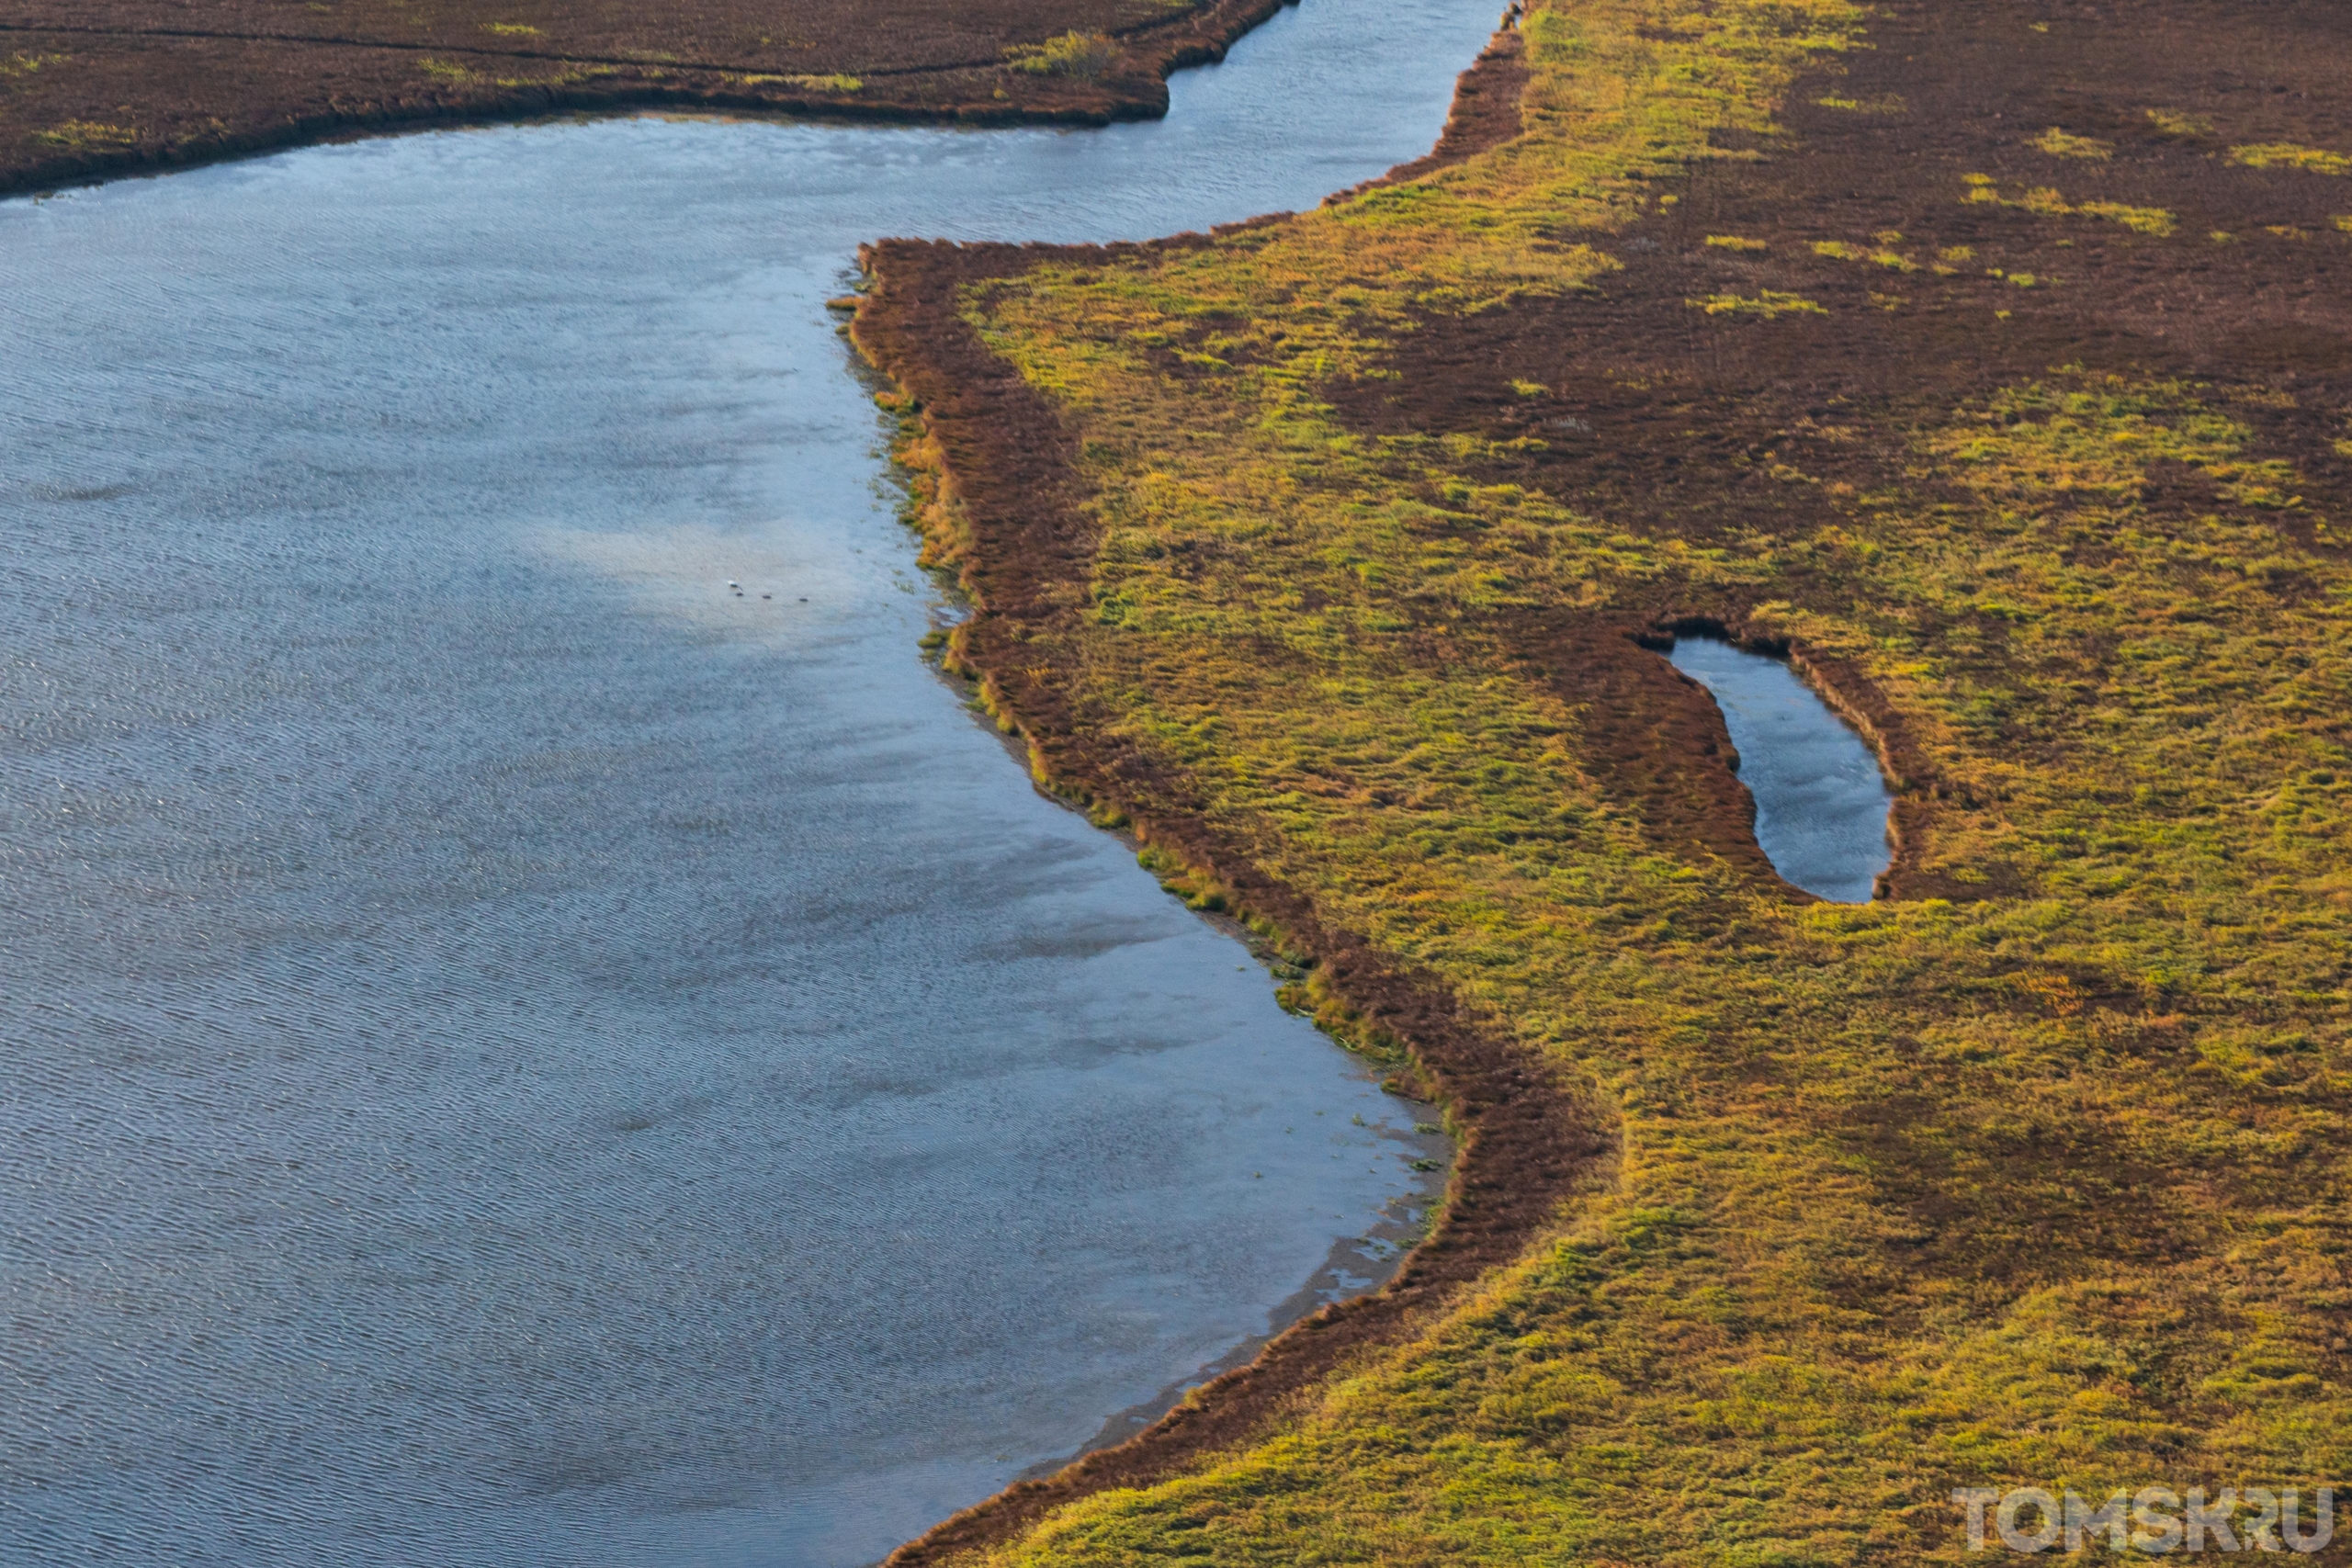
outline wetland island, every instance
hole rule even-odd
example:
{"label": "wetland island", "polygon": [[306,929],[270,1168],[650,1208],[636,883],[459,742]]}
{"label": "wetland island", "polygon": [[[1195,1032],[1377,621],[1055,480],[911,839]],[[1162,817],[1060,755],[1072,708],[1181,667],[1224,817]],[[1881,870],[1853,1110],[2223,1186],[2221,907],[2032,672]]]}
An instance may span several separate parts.
{"label": "wetland island", "polygon": [[[970,1351],[946,1305],[846,1394],[979,1390],[980,1424],[888,1559],[897,1568],[1329,1564],[1758,1568],[2263,1551],[2352,1562],[2334,1515],[2352,1459],[2352,10],[2333,0],[1519,0],[1499,18],[1373,0],[1183,4],[680,7],[653,21],[552,0],[490,12],[379,0],[188,8],[62,0],[7,24],[0,169],[22,191],[388,126],[651,107],[1101,125],[1173,110],[1081,209],[890,207],[846,175],[828,200],[856,254],[809,263],[854,349],[817,401],[881,410],[841,440],[889,454],[906,558],[896,609],[820,645],[728,628],[734,600],[674,613],[697,693],[758,676],[738,637],[826,670],[805,701],[925,644],[932,666],[825,720],[829,738],[936,698],[940,734],[895,751],[1023,783],[967,708],[1008,739],[1036,791],[984,821],[1030,824],[956,893],[966,916],[1109,845],[1140,903],[1039,906],[1029,950],[1065,953],[1132,926],[1118,968],[1055,972],[1058,1010],[1015,1032],[1038,1061],[1144,1023],[1081,1021],[1088,985],[1216,998],[1248,1055],[1134,1079],[1101,1135],[1144,1152],[1152,1095],[1185,1106],[1185,1141],[1261,1114],[1251,1078],[1340,1042],[1359,1077],[1301,1078],[1227,1166],[1354,1106],[1347,1187],[1171,1162],[1082,1244],[1200,1209],[1158,1292],[1213,1273],[1193,1320],[1091,1382],[1003,1346],[1063,1327],[1017,1313],[966,1384],[934,1371]],[[650,617],[730,557],[653,487],[611,484],[562,555]],[[1039,1138],[981,1177],[1019,1192],[1032,1267],[1057,1267],[1059,1202],[1085,1212],[1093,1141]],[[1300,166],[1243,192],[1193,165],[1245,145],[1186,141],[1192,81],[1299,113],[1245,150]],[[719,1503],[672,1561],[869,1562],[880,1532],[780,1534]],[[637,121],[667,159],[617,210],[697,223],[694,181],[755,126]],[[919,1230],[933,1132],[824,1201]],[[590,1489],[717,1439],[684,1416],[543,1484]],[[775,582],[854,583],[881,532],[775,544]],[[947,1022],[964,1044],[889,1071],[980,1073],[1020,975]],[[616,134],[608,118],[466,138],[465,179],[499,180],[542,139]],[[572,854],[563,804],[520,798],[468,830],[530,837],[534,867]],[[604,371],[669,408],[706,364],[645,343]],[[1056,1301],[1087,1344],[1149,1331],[1107,1279]],[[1374,167],[1388,100],[1427,76],[1444,123]],[[912,1254],[807,1309],[826,1334],[922,1270]],[[1328,1290],[1294,1299],[1315,1255],[1386,1213]],[[824,937],[842,955],[916,918],[886,901]],[[1021,1459],[975,1462],[991,1411],[1019,1408]],[[475,1435],[486,1452],[571,1440],[523,1421]],[[1118,138],[1027,126],[940,140],[951,160],[998,137]],[[690,1073],[663,1105],[691,1131],[717,1089]],[[786,1446],[723,1467],[790,1492]],[[618,544],[642,507],[704,533]],[[934,805],[918,850],[949,854],[965,813]],[[866,1068],[843,1055],[794,1090],[816,1103]],[[759,447],[763,410],[729,402],[727,441]],[[1246,1268],[1218,1263],[1220,1226],[1258,1238]],[[619,143],[563,176],[591,200]],[[1173,897],[1209,917],[1150,946]],[[507,1534],[480,1562],[560,1561]],[[854,1027],[854,992],[792,1038]],[[766,199],[750,165],[727,175],[728,201]],[[1085,1079],[1055,1089],[1056,1118],[1087,1113]],[[23,1278],[80,1276],[19,1245]],[[750,962],[698,945],[680,968]],[[729,1275],[740,1301],[786,1276]],[[754,757],[718,793],[763,788]]]}

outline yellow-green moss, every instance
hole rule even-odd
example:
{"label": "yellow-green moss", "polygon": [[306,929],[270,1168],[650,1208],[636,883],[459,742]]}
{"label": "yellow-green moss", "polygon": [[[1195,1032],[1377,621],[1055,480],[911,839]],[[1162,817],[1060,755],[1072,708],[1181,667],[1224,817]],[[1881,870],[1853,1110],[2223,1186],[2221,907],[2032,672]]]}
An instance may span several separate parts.
{"label": "yellow-green moss", "polygon": [[2289,142],[2233,146],[2229,150],[2233,161],[2243,165],[2258,168],[2290,168],[2338,176],[2352,173],[2352,155]]}
{"label": "yellow-green moss", "polygon": [[1898,96],[1886,95],[1868,99],[1858,99],[1828,95],[1814,101],[1821,107],[1849,112],[1865,114],[1892,115],[1907,113],[1907,102]]}
{"label": "yellow-green moss", "polygon": [[1013,46],[1006,51],[1006,61],[1011,69],[1035,74],[1055,74],[1088,77],[1098,75],[1116,58],[1117,45],[1104,34],[1070,31],[1040,44]]}
{"label": "yellow-green moss", "polygon": [[2165,209],[2136,207],[2110,201],[2069,202],[2059,190],[2050,187],[2031,187],[2016,198],[2002,197],[1996,184],[1990,176],[1973,175],[1964,176],[1965,200],[2015,208],[2041,216],[2088,216],[2117,223],[2135,231],[2159,236],[2171,236],[2177,226],[2176,215]]}
{"label": "yellow-green moss", "polygon": [[1834,259],[1871,263],[1894,270],[1907,272],[1917,270],[1917,265],[1896,252],[1883,246],[1874,249],[1842,242],[1815,242],[1812,248],[1816,254]]}
{"label": "yellow-green moss", "polygon": [[2196,137],[2212,134],[2213,128],[2210,120],[2200,116],[2158,108],[2148,108],[2144,116],[2161,133],[2179,137]]}
{"label": "yellow-green moss", "polygon": [[136,144],[141,132],[134,127],[76,118],[34,133],[36,141],[75,151],[122,148]]}
{"label": "yellow-green moss", "polygon": [[2030,144],[2051,155],[2078,160],[2107,161],[2112,157],[2113,144],[2097,139],[2070,134],[2060,128],[2052,127],[2032,140]]}
{"label": "yellow-green moss", "polygon": [[1816,301],[1793,293],[1767,289],[1753,297],[1720,293],[1692,299],[1688,302],[1710,315],[1751,315],[1769,320],[1793,314],[1826,315],[1826,309]]}
{"label": "yellow-green moss", "polygon": [[19,78],[66,63],[73,57],[64,53],[46,53],[18,52],[0,61],[0,78]]}

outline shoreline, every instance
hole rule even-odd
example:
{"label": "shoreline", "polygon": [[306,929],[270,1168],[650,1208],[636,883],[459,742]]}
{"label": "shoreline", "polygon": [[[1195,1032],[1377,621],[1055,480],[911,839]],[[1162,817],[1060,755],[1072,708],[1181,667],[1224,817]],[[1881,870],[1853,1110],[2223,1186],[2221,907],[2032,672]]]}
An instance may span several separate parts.
{"label": "shoreline", "polygon": [[[1190,1394],[1252,1364],[1265,1348],[1317,1311],[1343,1306],[1385,1289],[1419,1247],[1434,1235],[1462,1160],[1463,1143],[1446,1125],[1423,1122],[1396,1137],[1419,1155],[1412,1168],[1422,1179],[1384,1206],[1379,1216],[1358,1235],[1336,1237],[1319,1267],[1269,1312],[1267,1327],[1141,1402],[1110,1413],[1094,1435],[1072,1451],[1024,1469],[1010,1484],[1045,1481],[1074,1464],[1141,1437],[1180,1406]],[[961,678],[937,656],[924,660],[972,709],[1015,765],[1029,773],[1038,794],[1088,819],[1092,828],[1115,839],[1149,867],[1148,842],[1130,829],[1103,819],[1037,779],[1025,736],[995,724],[968,675]],[[1319,1031],[1385,1094],[1442,1117],[1449,1111],[1418,1077],[1418,1062],[1402,1073],[1385,1072],[1382,1055],[1322,1027]],[[1231,912],[1204,908],[1165,881],[1162,889],[1186,905],[1197,919],[1247,951],[1282,994],[1283,945]],[[945,592],[963,597],[964,589],[947,573],[934,567],[930,572]],[[937,628],[947,632],[969,620],[971,604],[956,604],[964,617]],[[1369,1270],[1351,1282],[1345,1263],[1351,1258]],[[858,359],[855,367],[867,379],[880,380],[869,364]],[[1376,1256],[1365,1253],[1366,1246],[1386,1249]]]}
{"label": "shoreline", "polygon": [[[1017,1483],[1046,1479],[1071,1464],[1125,1443],[1162,1419],[1194,1391],[1252,1363],[1270,1343],[1315,1311],[1375,1292],[1387,1283],[1428,1231],[1446,1185],[1442,1181],[1426,1184],[1389,1202],[1379,1220],[1360,1236],[1337,1238],[1317,1271],[1269,1314],[1267,1331],[1249,1337],[1228,1351],[1142,1401],[1110,1415],[1093,1437],[1069,1454],[1031,1467],[1013,1479]],[[1439,1149],[1451,1157],[1453,1142],[1442,1133],[1405,1134],[1426,1153]],[[1390,1248],[1384,1258],[1372,1258],[1362,1250],[1367,1243]],[[1374,1272],[1351,1278],[1350,1260],[1369,1267]],[[1450,1179],[1453,1159],[1440,1161],[1439,1171]]]}
{"label": "shoreline", "polygon": [[[1338,1307],[1385,1290],[1419,1247],[1434,1235],[1462,1158],[1462,1141],[1444,1124],[1421,1122],[1396,1137],[1419,1155],[1412,1168],[1422,1179],[1389,1202],[1360,1235],[1336,1237],[1320,1266],[1269,1312],[1267,1327],[1143,1401],[1109,1414],[1092,1437],[1067,1454],[1035,1464],[1014,1477],[1012,1485],[1046,1480],[1072,1465],[1142,1436],[1174,1411],[1191,1393],[1252,1364],[1268,1346],[1319,1309]],[[1105,821],[1038,779],[1025,736],[995,724],[968,675],[960,677],[938,656],[926,656],[925,663],[971,707],[1014,764],[1027,772],[1040,795],[1088,819],[1149,866],[1148,843],[1130,828]],[[1186,905],[1197,919],[1246,950],[1282,994],[1283,945],[1228,911],[1204,908],[1165,881],[1162,889]],[[1385,1072],[1382,1056],[1324,1028],[1319,1030],[1385,1094],[1442,1117],[1448,1112],[1419,1077],[1417,1062],[1403,1073]],[[944,634],[968,621],[973,608],[953,575],[936,567],[928,570],[943,591],[957,597],[960,618],[935,627]],[[1351,1258],[1370,1270],[1352,1282],[1344,1265]],[[879,383],[882,379],[865,360],[854,361],[864,378]],[[1385,1251],[1367,1255],[1367,1245]]]}
{"label": "shoreline", "polygon": [[[1095,248],[883,241],[861,254],[868,280],[850,335],[869,364],[899,388],[908,452],[922,448],[915,496],[929,563],[954,567],[973,610],[948,638],[945,667],[974,679],[979,701],[1026,752],[1033,777],[1109,829],[1125,829],[1160,857],[1172,890],[1215,903],[1309,971],[1304,991],[1327,1031],[1405,1055],[1416,1081],[1402,1092],[1442,1106],[1458,1139],[1453,1168],[1427,1235],[1382,1287],[1312,1312],[1272,1337],[1251,1360],[1206,1382],[1146,1430],[1040,1479],[1021,1481],[893,1551],[888,1568],[941,1564],[1009,1540],[1047,1512],[1100,1491],[1148,1485],[1263,1434],[1348,1363],[1403,1341],[1491,1269],[1517,1260],[1575,1190],[1604,1177],[1617,1151],[1613,1133],[1544,1065],[1479,1026],[1440,981],[1388,959],[1354,933],[1325,926],[1306,897],[1266,873],[1148,760],[1083,721],[1052,667],[1034,664],[1024,628],[1057,615],[1069,573],[1083,570],[1085,527],[1070,481],[1073,441],[1051,407],[988,350],[959,313],[961,289],[1047,259],[1197,245],[1197,235]],[[1433,152],[1385,177],[1406,177],[1464,159],[1519,133],[1518,94],[1525,80],[1517,32],[1501,30],[1457,81],[1452,115]]]}

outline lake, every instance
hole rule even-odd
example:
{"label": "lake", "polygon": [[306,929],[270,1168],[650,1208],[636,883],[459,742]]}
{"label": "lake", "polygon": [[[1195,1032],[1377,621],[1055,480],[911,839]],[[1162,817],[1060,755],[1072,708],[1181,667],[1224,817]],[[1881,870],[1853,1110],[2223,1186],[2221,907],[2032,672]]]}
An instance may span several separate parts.
{"label": "lake", "polygon": [[266,1565],[854,1564],[1106,1433],[1323,1296],[1369,1284],[1425,1207],[1437,1145],[1344,1054],[1281,1010],[1249,952],[1161,893],[1124,846],[1049,801],[917,649],[957,608],[916,566],[884,456],[888,432],[827,311],[860,242],[890,233],[1067,241],[1147,237],[1312,202],[1429,147],[1495,0],[1308,0],[1174,85],[1167,120],[1094,130],[962,131],[639,118],[404,135],[0,205],[0,1021],[10,1067],[1,1095],[0,1554],[12,1562]]}

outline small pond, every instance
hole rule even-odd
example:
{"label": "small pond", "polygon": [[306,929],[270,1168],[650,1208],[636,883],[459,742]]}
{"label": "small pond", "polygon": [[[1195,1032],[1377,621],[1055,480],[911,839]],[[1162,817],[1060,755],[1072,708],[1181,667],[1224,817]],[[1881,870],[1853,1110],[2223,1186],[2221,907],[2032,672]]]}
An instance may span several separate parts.
{"label": "small pond", "polygon": [[1781,660],[1743,650],[1717,638],[1683,638],[1677,641],[1669,658],[1677,668],[1706,687],[1719,705],[1740,761],[1739,777],[1757,800],[1756,836],[1765,853],[1786,882],[1834,902],[1868,902],[1876,878],[1892,861],[1887,825],[1893,803],[1876,757],[1858,735]]}

